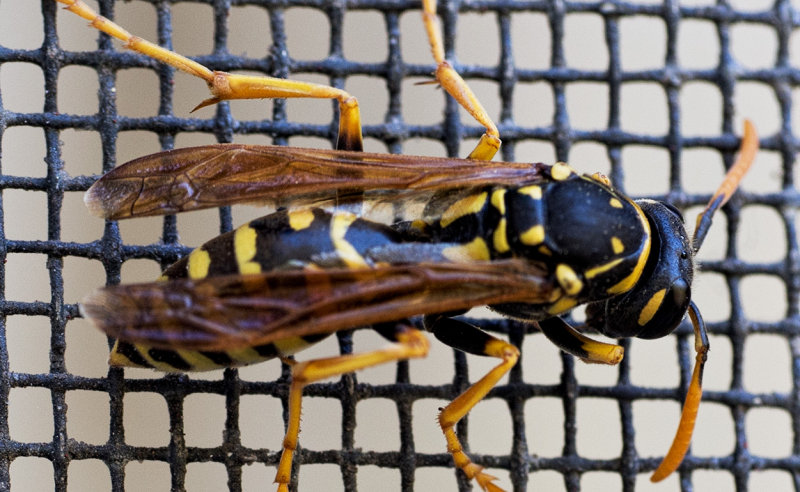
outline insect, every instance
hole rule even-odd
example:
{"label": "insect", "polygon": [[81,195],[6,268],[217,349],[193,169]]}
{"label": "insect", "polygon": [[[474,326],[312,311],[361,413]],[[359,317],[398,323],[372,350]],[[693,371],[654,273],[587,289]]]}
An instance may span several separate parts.
{"label": "insect", "polygon": [[[753,160],[758,144],[753,126],[746,122],[739,158],[697,221],[694,237],[690,240],[679,212],[670,205],[650,200],[633,200],[613,188],[603,175],[580,176],[563,162],[554,165],[490,162],[500,145],[499,131],[462,79],[445,60],[434,0],[423,0],[423,19],[437,66],[435,79],[487,129],[467,160],[362,153],[360,116],[356,99],[340,89],[296,81],[218,72],[131,35],[78,0],[58,0],[98,29],[120,39],[130,48],[205,80],[213,96],[195,109],[229,99],[301,97],[337,99],[340,109],[338,151],[245,145],[214,145],[168,151],[139,158],[104,175],[88,190],[85,201],[92,212],[109,219],[165,214],[236,203],[271,202],[279,210],[209,241],[165,270],[158,282],[104,287],[81,302],[82,313],[117,341],[109,358],[113,365],[148,367],[166,371],[205,370],[280,358],[292,366],[288,424],[276,478],[279,490],[288,490],[293,452],[297,448],[303,388],[309,383],[387,362],[426,356],[429,342],[408,318],[422,316],[424,328],[452,348],[501,360],[497,365],[439,412],[439,422],[455,465],[487,491],[501,490],[492,477],[466,455],[454,431],[455,424],[518,362],[518,348],[456,317],[472,307],[486,305],[504,315],[536,324],[555,345],[587,362],[616,364],[624,357],[620,346],[590,339],[559,317],[579,305],[586,304],[587,326],[611,337],[659,338],[673,331],[688,311],[695,330],[696,364],[674,444],[651,478],[659,481],[677,468],[687,450],[702,392],[701,379],[709,345],[700,313],[690,298],[695,256],[717,210],[731,197]],[[370,325],[392,343],[382,350],[300,362],[286,358],[338,330]],[[393,206],[389,224],[369,220],[370,207]]]}

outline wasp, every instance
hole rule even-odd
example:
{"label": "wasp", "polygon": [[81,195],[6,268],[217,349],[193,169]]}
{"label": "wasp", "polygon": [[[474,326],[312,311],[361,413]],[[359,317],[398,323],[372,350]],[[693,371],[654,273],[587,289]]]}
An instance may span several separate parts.
{"label": "wasp", "polygon": [[[270,203],[278,210],[209,241],[166,269],[156,282],[104,287],[82,301],[81,312],[115,340],[110,357],[111,365],[154,368],[163,371],[189,371],[233,367],[278,358],[291,365],[288,423],[275,481],[279,490],[288,490],[293,452],[297,449],[303,388],[310,383],[387,362],[426,356],[428,339],[410,318],[422,316],[422,328],[456,350],[500,359],[497,365],[441,410],[438,419],[454,464],[487,491],[503,490],[464,451],[453,428],[519,360],[519,349],[456,316],[476,306],[488,306],[500,314],[536,325],[560,349],[590,363],[617,364],[623,357],[622,346],[591,339],[561,318],[577,306],[586,305],[586,327],[611,337],[660,338],[674,331],[688,311],[695,333],[696,362],[675,442],[651,478],[660,481],[678,467],[688,449],[701,396],[702,373],[709,346],[705,326],[691,296],[695,257],[718,209],[731,197],[753,160],[759,143],[752,125],[746,122],[738,159],[697,220],[693,238],[688,235],[680,211],[665,202],[629,199],[600,174],[579,175],[564,163],[546,164],[491,162],[501,143],[498,129],[464,81],[445,59],[435,0],[422,0],[423,19],[436,65],[435,80],[487,129],[467,160],[363,153],[358,100],[341,89],[298,81],[219,72],[132,35],[78,0],[58,0],[98,29],[125,42],[125,46],[206,81],[212,95],[195,109],[232,99],[301,97],[337,99],[341,113],[337,150],[225,144],[167,151],[136,159],[105,174],[88,191],[84,200],[94,214],[113,220],[253,202]],[[370,325],[391,343],[381,350],[299,362],[289,357],[337,331]],[[369,211],[390,205],[393,217],[387,223],[371,219]]]}

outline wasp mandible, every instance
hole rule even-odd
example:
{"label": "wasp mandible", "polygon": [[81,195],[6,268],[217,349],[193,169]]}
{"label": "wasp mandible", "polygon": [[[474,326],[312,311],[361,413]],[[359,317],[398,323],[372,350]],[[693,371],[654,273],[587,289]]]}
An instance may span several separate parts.
{"label": "wasp mandible", "polygon": [[[490,163],[501,144],[498,129],[464,81],[445,59],[435,0],[423,0],[423,19],[436,65],[435,80],[487,129],[467,160],[363,153],[358,100],[342,89],[292,80],[219,72],[132,35],[78,0],[58,0],[98,29],[124,42],[126,47],[205,80],[212,95],[195,109],[232,99],[303,97],[337,99],[340,111],[337,151],[248,145],[213,145],[162,152],[136,159],[104,175],[87,192],[85,201],[92,213],[112,220],[249,202],[272,203],[279,210],[211,240],[165,270],[157,282],[105,287],[81,302],[82,313],[116,341],[110,357],[111,365],[148,367],[164,371],[187,371],[239,366],[278,357],[292,366],[288,425],[276,478],[279,490],[288,490],[293,452],[297,448],[303,388],[310,383],[387,362],[426,356],[429,341],[409,318],[422,315],[424,329],[451,347],[473,354],[498,358],[501,362],[439,412],[439,423],[456,466],[486,490],[499,491],[494,478],[467,457],[453,429],[517,362],[519,349],[455,316],[484,304],[501,314],[537,325],[559,348],[587,362],[616,364],[624,357],[621,346],[592,340],[560,318],[576,306],[586,305],[587,326],[610,337],[660,338],[674,331],[688,311],[695,330],[696,364],[675,441],[651,479],[660,480],[677,468],[688,448],[702,392],[700,383],[709,343],[699,311],[690,298],[695,258],[715,213],[733,194],[753,160],[758,144],[753,126],[746,122],[739,157],[697,221],[694,237],[688,236],[680,212],[669,204],[648,200],[633,200],[616,190],[603,175],[579,175],[566,164]],[[384,349],[295,363],[289,356],[337,331],[369,324],[392,343]],[[401,205],[389,224],[368,219],[369,201]]]}

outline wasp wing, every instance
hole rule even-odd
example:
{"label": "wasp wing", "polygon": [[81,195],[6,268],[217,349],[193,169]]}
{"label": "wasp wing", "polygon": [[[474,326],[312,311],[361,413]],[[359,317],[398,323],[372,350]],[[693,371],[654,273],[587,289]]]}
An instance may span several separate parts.
{"label": "wasp wing", "polygon": [[289,337],[332,332],[343,329],[402,319],[415,315],[461,311],[477,306],[511,302],[542,303],[549,298],[554,289],[541,267],[522,260],[503,260],[473,264],[440,263],[387,266],[360,269],[300,270],[274,271],[251,275],[235,275],[194,279],[180,279],[148,283],[111,286],[96,291],[82,302],[81,309],[101,330],[114,337],[159,348],[201,350],[226,350],[263,344]]}
{"label": "wasp wing", "polygon": [[307,149],[288,147],[221,144],[160,152],[131,161],[102,176],[86,193],[85,202],[93,214],[111,219],[168,214],[197,209],[218,207],[238,203],[264,203],[287,207],[324,200],[349,201],[361,200],[361,193],[368,190],[392,190],[398,194],[435,191],[493,184],[508,185],[541,179],[542,166],[518,163],[495,163],[475,160],[438,158],[357,152]]}

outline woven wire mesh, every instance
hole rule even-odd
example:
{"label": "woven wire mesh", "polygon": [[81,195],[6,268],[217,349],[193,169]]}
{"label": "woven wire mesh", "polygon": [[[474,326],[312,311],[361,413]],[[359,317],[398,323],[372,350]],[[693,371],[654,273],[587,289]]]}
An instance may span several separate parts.
{"label": "woven wire mesh", "polygon": [[[174,100],[173,72],[102,37],[95,48],[65,49],[56,24],[56,3],[4,2],[0,58],[0,134],[3,162],[0,243],[3,313],[0,342],[0,489],[105,489],[240,490],[266,486],[279,456],[289,371],[228,370],[203,377],[101,369],[107,341],[79,320],[76,302],[84,290],[110,282],[145,280],[202,240],[242,222],[238,209],[196,215],[196,220],[171,217],[129,226],[89,219],[77,199],[98,174],[144,152],[184,145],[183,136],[200,135],[190,143],[242,141],[265,143],[329,145],[336,137],[335,113],[327,102],[312,101],[312,122],[292,115],[293,101],[258,106],[251,117],[243,106],[220,104],[215,111],[191,114]],[[684,209],[704,204],[733,158],[741,116],[753,117],[762,132],[762,153],[744,189],[727,207],[700,259],[708,287],[696,296],[713,336],[706,395],[694,447],[670,488],[800,489],[798,444],[797,259],[794,113],[792,96],[798,85],[798,54],[792,51],[800,13],[790,1],[735,2],[441,1],[447,49],[460,72],[488,98],[504,139],[504,160],[567,160],[583,171],[602,170],[632,195],[654,194]],[[482,327],[505,334],[524,351],[522,361],[458,429],[474,460],[498,474],[505,487],[579,490],[642,489],[670,440],[692,366],[691,328],[685,322],[654,356],[648,342],[624,343],[628,355],[619,368],[586,367],[557,352],[527,326],[506,321],[479,320]],[[406,44],[408,26],[419,25],[419,4],[409,1],[141,1],[129,5],[146,10],[155,41],[170,46],[179,9],[197,7],[183,26],[206,40],[196,59],[211,67],[309,79],[346,87],[362,100],[372,91],[381,94],[377,118],[367,115],[364,132],[369,150],[412,153],[434,141],[434,152],[463,156],[482,130],[452,103],[430,109],[442,96],[409,83],[429,77],[434,65]],[[439,487],[469,489],[471,485],[454,471],[434,421],[435,409],[479,377],[492,363],[437,348],[438,366],[399,362],[386,379],[370,379],[369,371],[308,387],[296,482],[304,490],[393,488],[424,490]],[[121,112],[124,73],[142,67],[151,79],[148,91],[159,98],[148,115],[144,96]],[[68,89],[83,89],[84,80],[64,77],[71,66],[89,71],[91,110],[73,113]],[[253,18],[246,29],[260,29],[252,56],[228,47],[243,17]],[[353,57],[348,47],[349,35],[377,27],[382,33],[365,58]],[[26,100],[14,85],[20,63],[37,70],[39,96]],[[630,43],[648,45],[651,36],[664,40],[644,63],[626,58]],[[21,19],[43,20],[43,42],[23,47],[16,40],[31,32]],[[323,32],[321,55],[301,56],[292,43],[318,35]],[[100,13],[129,25],[119,12],[130,4],[100,0]],[[338,351],[366,350],[359,334],[338,336]],[[134,150],[121,150],[127,134],[157,136],[157,144],[133,139]],[[684,55],[709,49],[707,61],[688,67]],[[316,444],[314,436],[339,429],[333,443]],[[192,436],[204,427],[217,437],[207,443]],[[601,117],[584,116],[584,109],[599,106]],[[538,91],[546,94],[533,105],[526,97]],[[193,27],[200,18],[211,19],[206,30]],[[352,83],[376,83],[360,94]],[[288,26],[294,14],[301,28],[292,32]],[[371,409],[379,424],[364,423]],[[19,144],[34,133],[37,145]],[[767,214],[752,220],[748,209]],[[753,43],[763,50],[747,54]]]}

